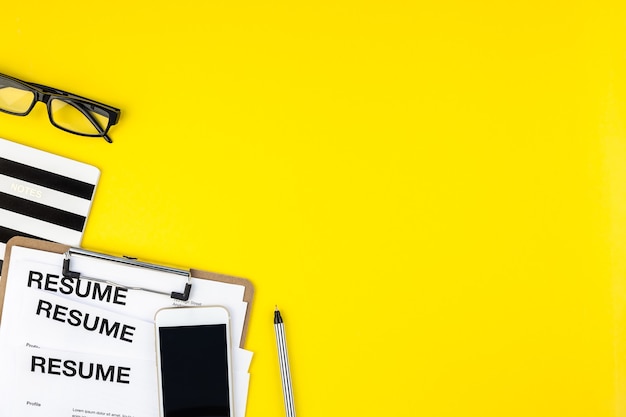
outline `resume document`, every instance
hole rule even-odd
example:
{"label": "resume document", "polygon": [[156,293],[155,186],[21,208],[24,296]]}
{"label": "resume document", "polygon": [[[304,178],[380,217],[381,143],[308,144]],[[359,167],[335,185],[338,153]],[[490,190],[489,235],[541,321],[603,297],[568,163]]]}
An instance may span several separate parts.
{"label": "resume document", "polygon": [[[122,417],[153,417],[158,415],[158,384],[156,370],[154,315],[158,309],[178,305],[222,305],[229,310],[231,317],[231,338],[233,369],[233,387],[236,417],[243,417],[245,413],[252,353],[237,347],[243,333],[247,304],[243,299],[244,287],[237,285],[192,278],[192,291],[189,302],[182,302],[160,294],[126,288],[85,278],[71,279],[62,277],[63,255],[13,246],[7,277],[5,297],[0,326],[0,417],[89,417],[93,416]],[[186,279],[163,272],[139,269],[100,260],[77,258],[71,265],[85,276],[112,281],[127,286],[147,286],[166,292],[183,287]]]}

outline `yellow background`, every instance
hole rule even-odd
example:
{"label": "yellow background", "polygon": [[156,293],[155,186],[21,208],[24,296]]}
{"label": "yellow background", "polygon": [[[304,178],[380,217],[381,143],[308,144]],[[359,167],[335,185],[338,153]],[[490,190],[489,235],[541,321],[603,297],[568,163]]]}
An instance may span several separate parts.
{"label": "yellow background", "polygon": [[122,108],[121,122],[111,130],[112,144],[71,135],[51,127],[41,103],[28,118],[0,115],[0,137],[96,165],[103,173],[83,243],[85,248],[248,277],[256,287],[247,348],[255,352],[247,416],[284,415],[272,318],[276,303],[285,316],[298,416],[626,416],[626,308],[626,103],[626,11],[623,2],[505,1],[249,1],[95,2],[83,1],[5,1],[0,14],[0,72],[73,92]]}

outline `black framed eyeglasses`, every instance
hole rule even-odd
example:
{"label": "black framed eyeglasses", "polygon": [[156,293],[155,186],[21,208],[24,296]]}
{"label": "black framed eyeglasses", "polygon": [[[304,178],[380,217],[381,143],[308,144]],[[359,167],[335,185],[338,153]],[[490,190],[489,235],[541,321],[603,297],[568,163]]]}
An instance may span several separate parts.
{"label": "black framed eyeglasses", "polygon": [[88,137],[102,137],[109,143],[113,143],[108,134],[109,129],[118,122],[121,113],[120,109],[61,90],[39,84],[26,82],[0,73],[0,111],[13,115],[22,116],[28,115],[38,101],[46,104],[50,122],[56,127],[67,132]]}

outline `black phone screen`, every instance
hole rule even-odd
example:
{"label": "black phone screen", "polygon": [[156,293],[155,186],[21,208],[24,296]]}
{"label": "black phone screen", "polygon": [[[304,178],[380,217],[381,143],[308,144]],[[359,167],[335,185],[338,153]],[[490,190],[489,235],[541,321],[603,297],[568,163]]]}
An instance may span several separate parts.
{"label": "black phone screen", "polygon": [[165,417],[230,417],[227,348],[227,331],[225,323],[212,325],[200,325],[165,327],[159,327],[161,371],[162,398]]}

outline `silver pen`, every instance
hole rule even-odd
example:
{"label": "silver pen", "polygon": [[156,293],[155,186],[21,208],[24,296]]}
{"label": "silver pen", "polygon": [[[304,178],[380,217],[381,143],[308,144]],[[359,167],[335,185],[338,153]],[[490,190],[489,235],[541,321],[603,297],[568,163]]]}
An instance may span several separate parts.
{"label": "silver pen", "polygon": [[295,410],[292,385],[290,371],[288,354],[283,319],[277,307],[276,307],[274,315],[274,325],[275,329],[277,346],[283,392],[286,414],[287,417],[295,417]]}

